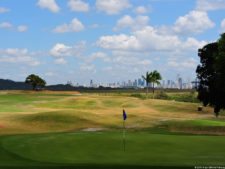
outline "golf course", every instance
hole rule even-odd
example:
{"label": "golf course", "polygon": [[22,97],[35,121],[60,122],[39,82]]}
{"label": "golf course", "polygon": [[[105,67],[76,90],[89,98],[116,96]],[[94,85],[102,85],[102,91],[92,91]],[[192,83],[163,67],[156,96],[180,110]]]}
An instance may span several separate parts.
{"label": "golf course", "polygon": [[[30,168],[42,167],[49,168],[68,168],[72,167],[77,168],[128,168],[169,167],[173,167],[216,166],[225,166],[225,118],[222,112],[218,119],[213,114],[213,109],[209,107],[204,107],[202,111],[197,110],[200,103],[181,102],[173,100],[147,99],[134,97],[132,95],[114,94],[108,94],[69,92],[63,92],[43,91],[39,92],[31,91],[0,91],[0,168],[9,168],[13,167]],[[123,138],[123,125],[122,110],[125,109],[127,116],[125,123],[126,128],[125,133],[125,140],[126,146],[124,151]]]}

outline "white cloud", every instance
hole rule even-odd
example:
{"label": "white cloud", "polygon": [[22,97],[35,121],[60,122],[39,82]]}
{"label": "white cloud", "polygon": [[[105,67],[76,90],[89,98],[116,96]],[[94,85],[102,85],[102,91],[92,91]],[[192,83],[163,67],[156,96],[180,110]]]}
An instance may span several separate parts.
{"label": "white cloud", "polygon": [[55,64],[59,64],[63,65],[67,63],[67,61],[63,58],[58,58],[57,59],[56,58],[54,62]]}
{"label": "white cloud", "polygon": [[62,43],[58,43],[56,44],[50,49],[49,54],[54,57],[55,57],[55,61],[53,61],[57,64],[65,64],[68,62],[65,59],[65,57],[75,57],[80,58],[83,53],[86,46],[86,43],[82,41],[78,43],[73,46],[69,46]]}
{"label": "white cloud", "polygon": [[225,20],[224,18],[221,22],[221,26],[220,24],[221,28],[221,32],[223,32],[224,34],[225,30]]}
{"label": "white cloud", "polygon": [[9,12],[10,10],[8,8],[0,7],[0,14],[3,13]]}
{"label": "white cloud", "polygon": [[46,72],[45,75],[46,76],[50,77],[55,76],[55,73],[53,72]]}
{"label": "white cloud", "polygon": [[102,11],[109,15],[119,14],[119,13],[125,9],[129,8],[130,6],[131,8],[131,3],[130,5],[129,0],[96,0],[96,6],[99,11]]}
{"label": "white cloud", "polygon": [[139,6],[135,8],[135,13],[140,14],[144,14],[148,12],[148,9],[144,6]]}
{"label": "white cloud", "polygon": [[114,56],[113,60],[111,61],[117,64],[129,66],[148,66],[152,64],[152,62],[148,59],[141,59],[137,57],[132,56],[128,57],[126,57],[121,55],[119,56]]}
{"label": "white cloud", "polygon": [[26,32],[28,29],[29,28],[25,25],[19,25],[17,28],[18,32]]}
{"label": "white cloud", "polygon": [[73,46],[69,46],[62,43],[59,43],[55,44],[49,52],[50,55],[56,57],[61,58],[59,57],[64,57],[73,56],[80,57],[82,54],[85,48],[86,43],[83,41],[78,43]]}
{"label": "white cloud", "polygon": [[71,51],[72,47],[64,45],[65,44],[57,43],[50,51],[50,55],[54,56],[55,57],[59,57],[70,56],[72,55]]}
{"label": "white cloud", "polygon": [[102,52],[97,52],[93,53],[89,56],[91,57],[88,57],[87,61],[89,62],[93,62],[94,60],[99,59],[104,60],[102,61],[106,62],[110,61],[110,59],[107,54],[106,54]]}
{"label": "white cloud", "polygon": [[82,71],[86,71],[95,73],[96,71],[95,65],[86,63],[82,63],[84,64],[80,64],[80,70]]}
{"label": "white cloud", "polygon": [[76,18],[74,18],[69,24],[65,24],[67,23],[57,26],[53,31],[53,32],[58,33],[74,32],[79,32],[83,30],[84,30],[85,27],[84,26],[81,21],[80,21]]}
{"label": "white cloud", "polygon": [[180,39],[178,36],[174,35],[161,35],[157,30],[150,26],[148,26],[140,30],[132,32],[132,34],[131,35],[119,34],[120,35],[104,36],[100,37],[98,41],[97,40],[97,45],[103,48],[112,50],[133,51],[145,52],[146,51],[150,52],[157,51],[172,51],[181,49],[184,50],[196,50],[204,44],[207,43],[203,41],[199,41],[193,38],[189,38],[185,41]]}
{"label": "white cloud", "polygon": [[170,67],[181,69],[193,68],[193,69],[197,67],[198,62],[193,58],[187,58],[189,59],[179,60],[179,61],[175,59],[176,60],[169,60],[168,62],[168,66]]}
{"label": "white cloud", "polygon": [[195,11],[190,11],[189,13],[184,16],[180,16],[176,21],[174,25],[173,29],[176,33],[183,34],[194,34],[201,33],[208,29],[213,28],[215,24],[211,21],[206,12],[202,11],[197,11],[193,10]]}
{"label": "white cloud", "polygon": [[195,49],[193,50],[201,48],[208,43],[205,41],[199,41],[196,39],[192,37],[188,37],[187,40],[182,43],[181,48],[181,49],[185,49],[183,50],[188,49]]}
{"label": "white cloud", "polygon": [[71,11],[82,12],[88,12],[89,10],[89,4],[81,0],[69,0],[68,5],[70,7]]}
{"label": "white cloud", "polygon": [[147,16],[138,16],[134,18],[130,17],[132,16],[126,15],[124,16],[118,20],[115,28],[113,29],[115,30],[119,30],[125,28],[130,28],[134,30],[137,30],[142,28],[148,25],[149,19],[149,17]]}
{"label": "white cloud", "polygon": [[95,29],[100,27],[100,25],[98,24],[93,24],[89,26],[91,27],[89,28]]}
{"label": "white cloud", "polygon": [[0,28],[6,29],[10,29],[14,27],[13,26],[11,23],[7,22],[3,22],[1,23],[0,24]]}
{"label": "white cloud", "polygon": [[27,31],[28,27],[25,25],[21,25],[17,26],[17,27],[12,24],[9,22],[3,22],[1,23],[0,24],[0,28],[10,30],[18,31],[19,32],[23,32]]}
{"label": "white cloud", "polygon": [[132,36],[130,36],[123,34],[119,34],[121,35],[104,36],[101,36],[97,42],[97,45],[101,47],[106,49],[121,50],[138,50],[140,49],[140,45],[136,37],[131,35]]}
{"label": "white cloud", "polygon": [[110,71],[110,72],[114,69],[110,66],[108,66],[101,69],[104,71]]}
{"label": "white cloud", "polygon": [[55,1],[56,0],[38,0],[37,5],[41,8],[50,10],[52,12],[56,13],[60,11],[60,8]]}
{"label": "white cloud", "polygon": [[209,11],[216,10],[225,9],[225,1],[223,0],[197,0],[196,7],[197,10],[204,11]]}
{"label": "white cloud", "polygon": [[29,50],[25,49],[11,48],[10,48],[6,49],[0,49],[0,62],[7,63],[12,63],[19,64],[17,63],[25,64],[31,66],[36,66],[40,64],[40,62],[34,58],[33,54],[27,51]]}

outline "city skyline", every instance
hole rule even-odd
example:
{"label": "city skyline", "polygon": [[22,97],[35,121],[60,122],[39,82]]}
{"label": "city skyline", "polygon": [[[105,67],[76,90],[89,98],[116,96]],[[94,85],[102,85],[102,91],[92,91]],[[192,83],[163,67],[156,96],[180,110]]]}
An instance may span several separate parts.
{"label": "city skyline", "polygon": [[30,74],[37,74],[45,79],[48,84],[66,83],[68,81],[76,82],[82,84],[88,84],[91,79],[97,82],[106,83],[120,82],[137,79],[143,75],[148,71],[158,70],[164,79],[177,80],[177,74],[182,75],[183,81],[192,80],[196,78],[195,70],[199,63],[199,59],[196,51],[207,43],[214,42],[225,29],[225,0],[132,0],[66,0],[62,1],[56,0],[32,0],[28,1],[2,0],[0,3],[0,35],[2,40],[0,42],[0,78],[5,79],[11,79],[17,81],[23,81]]}
{"label": "city skyline", "polygon": [[[90,79],[89,84],[83,84],[76,82],[71,81],[67,81],[67,83],[66,84],[77,87],[81,86],[85,87],[98,88],[101,86],[103,87],[120,88],[130,88],[128,87],[135,88],[145,88],[146,86],[146,81],[142,78],[137,78],[133,79],[130,79],[126,81],[126,80],[108,83],[104,83],[93,80],[95,79]],[[196,79],[183,79],[178,73],[177,76],[177,80],[165,79],[160,80],[160,84],[158,85],[155,84],[155,87],[158,88],[183,89],[192,89],[197,87],[195,85]],[[150,82],[147,86],[152,87],[152,85]]]}

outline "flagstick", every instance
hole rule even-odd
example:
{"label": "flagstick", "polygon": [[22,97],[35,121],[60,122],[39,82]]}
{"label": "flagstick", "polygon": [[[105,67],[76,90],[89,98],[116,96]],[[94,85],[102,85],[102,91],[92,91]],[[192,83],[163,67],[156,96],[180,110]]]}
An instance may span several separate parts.
{"label": "flagstick", "polygon": [[125,139],[125,120],[123,120],[123,141],[124,151],[125,153],[125,142],[126,144]]}

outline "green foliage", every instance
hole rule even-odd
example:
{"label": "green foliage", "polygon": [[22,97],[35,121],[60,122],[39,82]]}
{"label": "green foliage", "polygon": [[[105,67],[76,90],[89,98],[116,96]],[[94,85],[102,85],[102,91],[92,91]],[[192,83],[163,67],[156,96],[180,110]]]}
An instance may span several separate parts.
{"label": "green foliage", "polygon": [[[180,102],[186,102],[195,103],[199,103],[199,100],[197,98],[197,93],[193,91],[189,92],[173,92],[175,93],[168,92],[161,90],[162,91],[157,91],[154,97],[155,99],[168,100],[172,100]],[[129,96],[141,99],[146,99],[146,98],[143,93],[133,93],[129,95]]]}
{"label": "green foliage", "polygon": [[156,92],[155,99],[160,99],[169,100],[169,97],[166,92],[162,91],[159,91],[157,94]]}
{"label": "green foliage", "polygon": [[135,98],[145,99],[144,95],[140,93],[133,93],[129,95],[132,97],[137,97]]}
{"label": "green foliage", "polygon": [[145,77],[143,74],[142,77],[145,81],[146,82],[146,86],[148,86],[148,84],[150,81],[150,77],[148,72],[147,71]]}
{"label": "green foliage", "polygon": [[30,75],[26,78],[25,83],[31,84],[34,91],[37,87],[42,87],[43,88],[46,84],[45,80],[44,80],[38,76],[33,74]]}
{"label": "green foliage", "polygon": [[148,98],[148,89],[150,81],[150,73],[146,72],[146,76],[142,76],[143,80],[144,79],[146,83],[146,98]]}
{"label": "green foliage", "polygon": [[149,76],[149,80],[151,84],[152,82],[154,87],[154,84],[158,84],[159,86],[160,82],[159,80],[163,79],[162,78],[160,74],[157,70],[152,71],[154,72],[150,72]]}
{"label": "green foliage", "polygon": [[154,86],[155,84],[159,85],[160,83],[160,81],[162,78],[160,74],[157,70],[152,71],[154,72],[149,72],[151,73],[146,72],[146,76],[142,76],[142,77],[146,82],[146,87],[147,91],[146,92],[146,96],[148,93],[148,88],[150,83],[152,84],[153,94],[153,99],[154,97],[154,90],[155,90]]}
{"label": "green foliage", "polygon": [[152,82],[153,96],[153,100],[154,98],[154,92],[155,88],[154,90],[155,85],[154,87],[155,84],[159,85],[160,83],[160,81],[162,78],[159,72],[155,70],[149,74],[150,82],[151,84]]}
{"label": "green foliage", "polygon": [[198,90],[199,94],[198,96],[199,100],[203,102],[204,106],[209,105],[213,106],[214,108],[214,112],[218,117],[220,110],[225,108],[225,68],[224,70],[225,64],[225,32],[224,35],[223,33],[218,41],[218,42],[208,44],[201,49],[199,49],[199,51],[198,56],[199,54],[201,64],[199,65],[198,66],[196,72],[197,72],[197,76],[199,80],[199,85]]}
{"label": "green foliage", "polygon": [[169,100],[172,100],[184,102],[188,102],[199,103],[199,100],[198,100],[195,92],[189,92],[184,93],[180,93],[170,94],[169,96]]}

